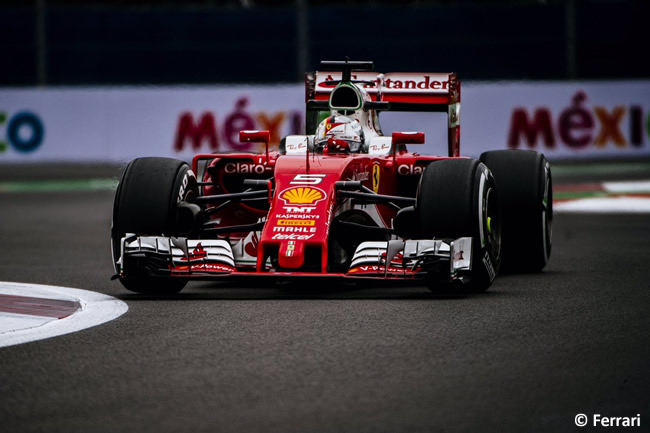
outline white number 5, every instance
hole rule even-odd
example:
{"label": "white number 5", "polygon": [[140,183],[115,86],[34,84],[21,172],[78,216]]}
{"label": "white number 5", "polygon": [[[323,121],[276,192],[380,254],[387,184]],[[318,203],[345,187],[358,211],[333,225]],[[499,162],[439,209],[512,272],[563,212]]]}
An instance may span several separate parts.
{"label": "white number 5", "polygon": [[296,185],[300,184],[305,185],[315,185],[321,183],[323,179],[328,175],[325,174],[297,174],[289,184]]}

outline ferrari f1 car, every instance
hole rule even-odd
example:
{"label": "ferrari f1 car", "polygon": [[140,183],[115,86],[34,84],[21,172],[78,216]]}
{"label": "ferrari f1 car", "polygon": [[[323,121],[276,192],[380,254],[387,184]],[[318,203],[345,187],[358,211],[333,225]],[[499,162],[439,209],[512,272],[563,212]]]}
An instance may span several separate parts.
{"label": "ferrari f1 car", "polygon": [[[306,134],[285,136],[277,150],[269,150],[269,131],[240,131],[240,141],[266,143],[261,153],[197,154],[189,167],[183,160],[149,157],[135,159],[126,167],[115,195],[111,235],[115,277],[129,290],[144,293],[176,293],[190,280],[248,277],[275,280],[310,277],[355,281],[371,279],[420,282],[433,290],[445,289],[476,292],[487,290],[501,269],[517,271],[541,271],[550,257],[553,212],[551,170],[543,155],[532,151],[505,150],[484,152],[478,160],[460,156],[460,82],[455,73],[375,73],[372,62],[323,61],[318,71],[305,74]],[[396,132],[384,137],[378,121],[382,111],[447,113],[448,119],[447,156],[424,156],[407,150],[407,146],[425,143],[422,132]]]}

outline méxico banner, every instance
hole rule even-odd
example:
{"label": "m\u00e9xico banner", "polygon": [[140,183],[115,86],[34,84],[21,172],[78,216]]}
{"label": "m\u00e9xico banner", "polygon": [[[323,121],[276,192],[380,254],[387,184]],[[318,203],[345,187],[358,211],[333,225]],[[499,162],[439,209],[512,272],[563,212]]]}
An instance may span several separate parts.
{"label": "m\u00e9xico banner", "polygon": [[[276,147],[283,136],[304,133],[304,89],[302,84],[285,85],[132,87],[0,88],[0,163],[37,162],[123,162],[141,156],[165,156],[188,160],[196,153],[259,151],[259,145],[239,142],[239,131],[243,129],[270,130],[272,145]],[[536,149],[551,159],[650,157],[650,81],[589,82],[519,82],[463,83],[461,99],[461,154],[476,157],[483,151],[495,149]],[[424,131],[427,144],[410,149],[423,154],[446,155],[447,116],[443,113],[398,113],[385,112],[379,115],[384,136],[396,131]]]}

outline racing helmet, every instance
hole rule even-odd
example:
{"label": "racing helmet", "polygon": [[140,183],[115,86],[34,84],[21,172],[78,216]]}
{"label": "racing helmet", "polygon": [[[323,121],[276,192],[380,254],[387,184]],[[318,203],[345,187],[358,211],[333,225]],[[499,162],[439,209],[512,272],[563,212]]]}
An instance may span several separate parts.
{"label": "racing helmet", "polygon": [[317,128],[314,141],[316,149],[322,150],[327,147],[329,139],[334,139],[338,142],[346,142],[348,148],[344,150],[354,153],[363,152],[365,139],[363,130],[359,122],[348,117],[336,114],[328,117],[320,123]]}

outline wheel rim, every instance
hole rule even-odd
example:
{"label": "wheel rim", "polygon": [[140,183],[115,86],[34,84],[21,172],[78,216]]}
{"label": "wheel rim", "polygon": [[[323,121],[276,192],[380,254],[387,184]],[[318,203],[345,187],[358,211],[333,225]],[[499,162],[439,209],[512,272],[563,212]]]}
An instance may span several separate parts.
{"label": "wheel rim", "polygon": [[501,223],[500,219],[497,194],[495,188],[489,187],[486,192],[484,202],[484,207],[483,211],[484,215],[484,228],[486,235],[486,249],[494,260],[500,257],[501,241]]}
{"label": "wheel rim", "polygon": [[547,261],[550,253],[552,238],[552,227],[553,207],[552,184],[552,180],[550,174],[549,164],[547,162],[544,167],[544,191],[542,199],[542,222],[544,257],[543,256],[544,265]]}

